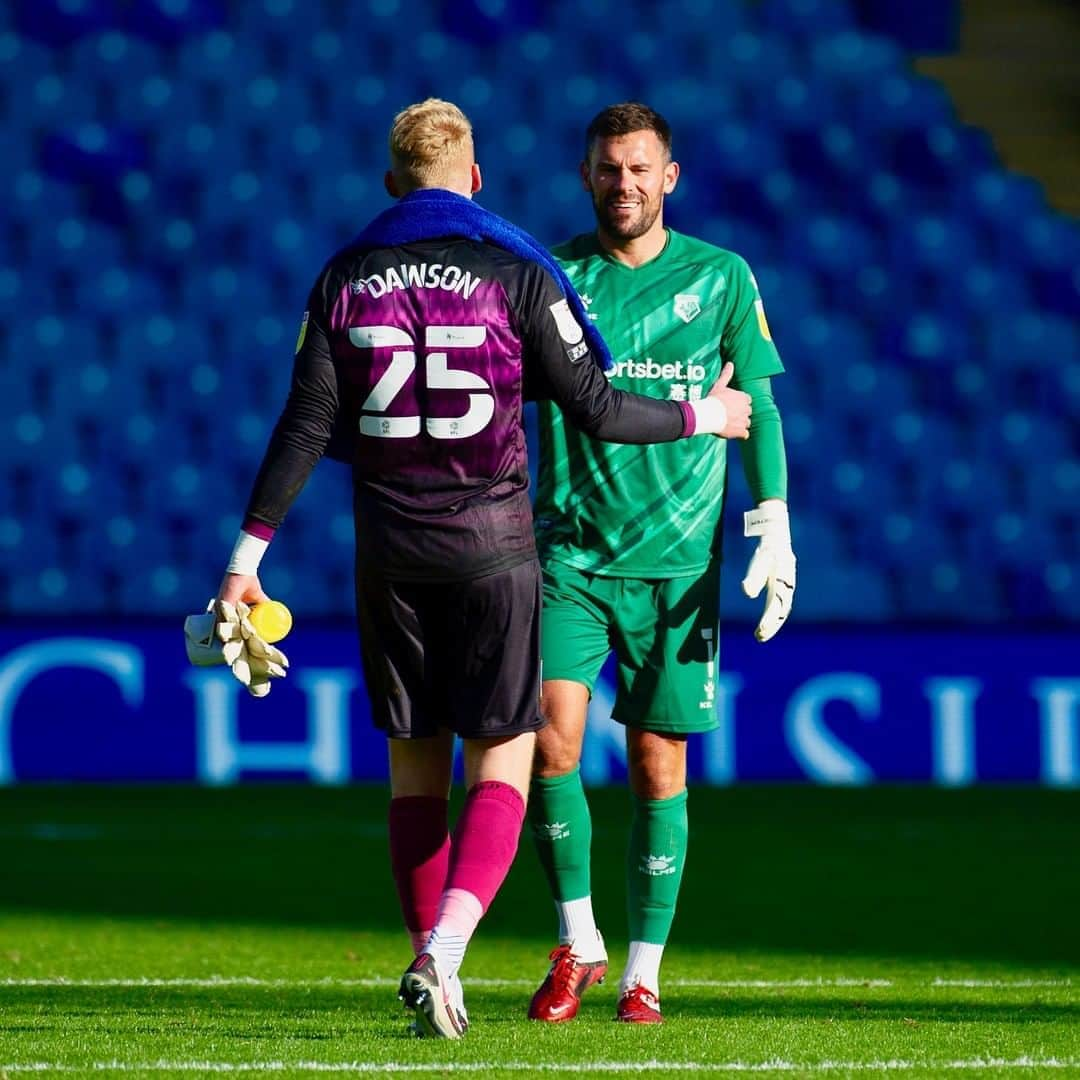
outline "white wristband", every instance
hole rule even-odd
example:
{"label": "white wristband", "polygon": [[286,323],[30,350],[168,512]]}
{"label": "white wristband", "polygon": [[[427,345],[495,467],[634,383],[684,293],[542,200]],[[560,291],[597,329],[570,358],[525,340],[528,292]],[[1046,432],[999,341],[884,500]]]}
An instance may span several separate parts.
{"label": "white wristband", "polygon": [[695,416],[695,434],[706,434],[717,435],[723,430],[727,423],[727,413],[726,406],[718,399],[711,396],[689,402]]}
{"label": "white wristband", "polygon": [[247,576],[255,575],[258,570],[261,560],[269,545],[269,541],[256,537],[245,531],[241,530],[235,544],[226,568],[227,573],[239,574]]}
{"label": "white wristband", "polygon": [[786,502],[780,499],[768,499],[762,501],[755,509],[744,513],[744,536],[749,537],[770,535],[782,540],[790,545],[791,540],[789,514]]}

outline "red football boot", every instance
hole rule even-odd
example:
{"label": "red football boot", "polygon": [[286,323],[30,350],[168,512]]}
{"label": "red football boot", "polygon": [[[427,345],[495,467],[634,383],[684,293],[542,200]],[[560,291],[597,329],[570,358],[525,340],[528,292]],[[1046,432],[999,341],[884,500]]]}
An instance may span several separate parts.
{"label": "red football boot", "polygon": [[573,1019],[578,1014],[581,994],[592,985],[602,982],[607,970],[607,959],[586,963],[573,955],[570,944],[562,944],[552,951],[549,957],[552,964],[547,976],[531,1000],[528,1013],[530,1019],[548,1022],[564,1022]]}
{"label": "red football boot", "polygon": [[652,992],[637,982],[620,996],[617,1006],[616,1021],[641,1024],[657,1024],[662,1023],[659,998]]}

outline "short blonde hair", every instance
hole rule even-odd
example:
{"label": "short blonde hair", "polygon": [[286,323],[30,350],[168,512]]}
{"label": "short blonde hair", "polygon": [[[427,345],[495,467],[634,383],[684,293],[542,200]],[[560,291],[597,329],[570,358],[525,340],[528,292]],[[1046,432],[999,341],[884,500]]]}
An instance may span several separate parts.
{"label": "short blonde hair", "polygon": [[389,137],[391,168],[399,184],[408,189],[440,186],[463,172],[467,173],[475,161],[471,124],[460,108],[450,102],[435,98],[430,98],[401,110],[394,118]]}

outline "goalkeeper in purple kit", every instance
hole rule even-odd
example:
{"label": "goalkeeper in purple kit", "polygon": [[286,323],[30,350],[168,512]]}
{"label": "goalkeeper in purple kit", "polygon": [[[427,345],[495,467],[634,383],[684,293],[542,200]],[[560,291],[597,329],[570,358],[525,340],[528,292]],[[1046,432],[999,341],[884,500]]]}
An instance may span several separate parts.
{"label": "goalkeeper in purple kit", "polygon": [[[528,1007],[531,1019],[558,1023],[575,1017],[582,992],[605,976],[609,959],[592,911],[590,872],[591,821],[579,770],[589,697],[609,651],[618,660],[614,719],[625,725],[629,779],[634,802],[626,871],[630,949],[618,992],[617,1019],[637,1023],[661,1022],[659,967],[674,915],[687,849],[686,749],[688,735],[715,729],[721,518],[725,496],[726,441],[630,447],[602,444],[568,426],[556,403],[542,402],[539,407],[541,459],[534,513],[544,575],[542,712],[550,723],[538,733],[530,814],[534,840],[556,904],[560,931],[550,970]],[[738,255],[664,227],[663,204],[679,177],[667,121],[645,105],[629,103],[603,109],[589,125],[581,178],[593,201],[598,228],[553,250],[616,358],[613,386],[679,401],[697,401],[723,370],[733,365],[732,385],[750,394],[754,416],[748,439],[740,443],[742,463],[756,507],[745,515],[745,533],[759,541],[742,585],[750,597],[768,590],[756,637],[765,642],[780,629],[791,608],[796,576],[786,508],[786,464],[780,419],[769,380],[783,371],[752,272]]]}

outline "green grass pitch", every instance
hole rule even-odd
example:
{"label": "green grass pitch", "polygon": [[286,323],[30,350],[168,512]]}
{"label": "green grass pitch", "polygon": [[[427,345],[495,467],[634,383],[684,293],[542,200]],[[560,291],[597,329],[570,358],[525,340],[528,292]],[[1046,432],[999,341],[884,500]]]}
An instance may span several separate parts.
{"label": "green grass pitch", "polygon": [[691,791],[691,845],[680,908],[664,966],[662,1027],[634,1027],[612,1023],[617,981],[626,946],[622,876],[629,796],[620,788],[594,791],[594,894],[613,960],[608,982],[586,994],[578,1021],[556,1027],[530,1024],[523,1013],[554,943],[554,914],[527,836],[509,880],[479,930],[462,971],[472,1027],[461,1042],[409,1038],[395,985],[409,957],[388,868],[384,788],[260,786],[233,789],[17,787],[0,791],[0,1077],[334,1073],[364,1075],[503,1077],[536,1075],[669,1076],[730,1074],[834,1076],[897,1071],[909,1076],[1080,1075],[1080,797],[1074,792],[1008,788],[827,790],[781,786]]}

